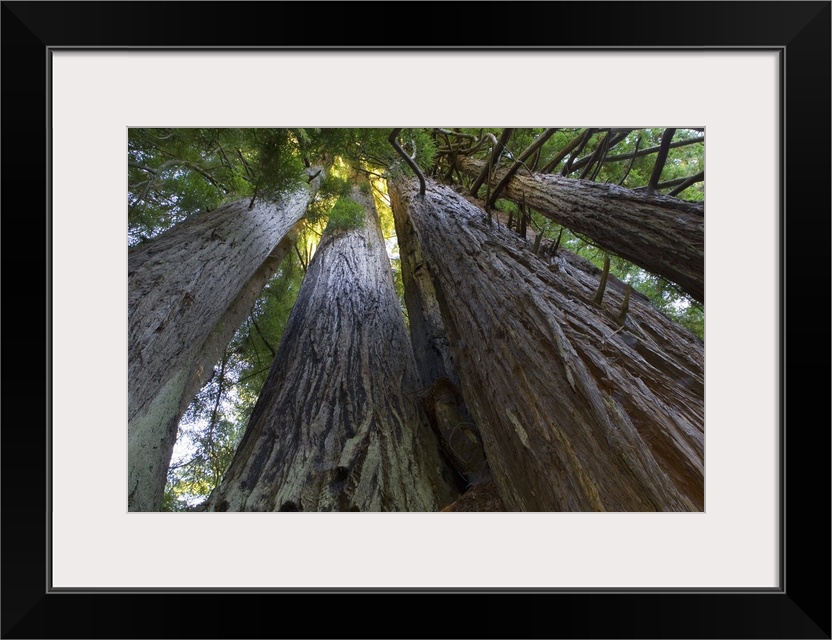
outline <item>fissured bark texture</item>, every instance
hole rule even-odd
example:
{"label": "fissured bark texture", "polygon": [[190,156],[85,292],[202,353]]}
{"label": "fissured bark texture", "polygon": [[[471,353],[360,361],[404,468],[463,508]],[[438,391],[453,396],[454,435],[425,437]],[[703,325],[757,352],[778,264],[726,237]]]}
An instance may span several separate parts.
{"label": "fissured bark texture", "polygon": [[625,287],[610,275],[601,305],[594,304],[600,273],[595,266],[563,250],[550,260],[539,258],[514,234],[501,226],[489,226],[486,214],[450,188],[429,181],[425,196],[420,198],[415,181],[401,179],[390,181],[391,201],[397,216],[408,216],[436,291],[463,397],[483,439],[486,456],[504,506],[511,511],[701,511],[704,507],[704,352],[702,341],[650,306],[641,296],[632,294],[623,326],[619,320]]}
{"label": "fissured bark texture", "polygon": [[292,235],[309,202],[317,182],[274,203],[257,203],[251,209],[247,200],[224,205],[211,212],[197,215],[129,251],[128,265],[128,509],[132,511],[159,511],[180,417],[200,387],[211,378],[214,364],[291,246]]}
{"label": "fissured bark texture", "polygon": [[450,470],[440,458],[438,444],[418,401],[419,381],[404,319],[394,288],[390,265],[371,196],[356,189],[351,196],[365,208],[364,224],[352,229],[328,228],[310,264],[276,356],[241,443],[226,476],[204,505],[208,511],[437,511],[457,497]]}
{"label": "fissured bark texture", "polygon": [[[528,174],[521,171],[512,178],[501,195],[517,203],[524,203],[567,228],[590,238],[603,248],[639,266],[676,284],[698,301],[704,302],[704,206],[660,194],[654,195],[630,190],[617,185],[572,179],[550,174]],[[477,175],[482,171],[483,162],[461,156],[457,161],[459,167],[471,175]],[[508,169],[499,168],[494,171],[493,183],[500,180]]]}

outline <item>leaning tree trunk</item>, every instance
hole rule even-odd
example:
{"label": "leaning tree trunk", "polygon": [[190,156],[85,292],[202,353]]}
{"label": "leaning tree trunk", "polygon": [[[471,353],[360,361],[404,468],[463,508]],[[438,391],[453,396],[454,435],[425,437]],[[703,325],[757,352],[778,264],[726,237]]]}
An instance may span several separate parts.
{"label": "leaning tree trunk", "polygon": [[391,181],[390,190],[394,213],[409,216],[438,296],[464,398],[482,434],[487,459],[506,508],[519,511],[696,511],[704,509],[704,349],[700,340],[662,315],[637,295],[629,296],[629,310],[620,321],[626,287],[610,276],[601,305],[595,304],[599,269],[563,250],[549,263],[536,256],[505,228],[488,225],[486,214],[451,189],[431,182],[423,199],[413,181]]}
{"label": "leaning tree trunk", "polygon": [[435,511],[458,497],[450,470],[440,459],[438,444],[418,403],[419,381],[376,212],[370,196],[356,189],[352,197],[365,208],[365,222],[353,229],[328,228],[307,271],[271,369],[231,466],[203,508],[210,511]]}
{"label": "leaning tree trunk", "polygon": [[[558,223],[591,239],[604,249],[676,284],[698,301],[704,302],[704,208],[702,204],[687,202],[673,197],[636,192],[616,185],[571,179],[554,175],[517,173],[508,183],[501,195],[517,203],[524,203]],[[462,156],[457,159],[458,167],[471,175],[479,175],[485,163]],[[495,170],[493,180],[495,184],[504,176],[507,168]]]}
{"label": "leaning tree trunk", "polygon": [[318,184],[317,180],[276,203],[258,203],[251,209],[248,200],[225,205],[211,212],[192,217],[159,236],[129,251],[128,265],[128,509],[132,511],[159,511],[180,417],[198,390],[210,379],[216,362],[292,245],[293,235]]}

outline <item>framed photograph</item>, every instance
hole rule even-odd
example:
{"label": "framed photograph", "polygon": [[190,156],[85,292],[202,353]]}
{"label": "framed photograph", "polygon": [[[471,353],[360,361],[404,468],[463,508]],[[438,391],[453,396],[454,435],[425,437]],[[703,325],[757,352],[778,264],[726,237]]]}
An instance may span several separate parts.
{"label": "framed photograph", "polygon": [[[816,385],[818,358],[828,368],[828,323],[816,330],[816,316],[828,319],[830,216],[830,2],[480,3],[149,3],[3,2],[2,9],[5,236],[5,423],[2,432],[2,634],[3,638],[240,637],[830,638],[830,613],[828,384]],[[432,514],[412,513],[136,513],[127,511],[127,272],[125,155],[130,127],[266,127],[590,127],[693,127],[707,132],[705,220],[705,508],[686,513],[570,512]]]}

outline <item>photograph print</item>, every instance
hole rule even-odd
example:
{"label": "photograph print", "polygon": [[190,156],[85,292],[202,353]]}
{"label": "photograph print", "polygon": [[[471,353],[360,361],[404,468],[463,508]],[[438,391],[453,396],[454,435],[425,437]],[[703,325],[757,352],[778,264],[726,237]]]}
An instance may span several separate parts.
{"label": "photograph print", "polygon": [[423,128],[134,128],[128,130],[128,447],[127,509],[132,512],[704,512],[704,127],[471,128],[439,126]]}

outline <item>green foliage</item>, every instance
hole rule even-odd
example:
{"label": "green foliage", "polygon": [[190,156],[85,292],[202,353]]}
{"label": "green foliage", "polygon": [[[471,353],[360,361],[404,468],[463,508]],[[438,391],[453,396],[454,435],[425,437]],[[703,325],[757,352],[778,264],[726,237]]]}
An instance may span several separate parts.
{"label": "green foliage", "polygon": [[[610,254],[610,273],[622,281],[631,285],[633,289],[646,296],[654,307],[679,324],[685,327],[704,341],[704,309],[702,305],[683,292],[677,287],[664,279],[649,273],[625,259]],[[603,265],[605,252],[588,241],[573,234],[564,228],[560,246],[573,252],[587,259],[600,269]],[[560,230],[560,226],[552,223],[553,231],[546,234],[557,237]]]}
{"label": "green foliage", "polygon": [[285,192],[303,183],[306,179],[297,136],[287,129],[210,129],[186,128],[164,129],[130,128],[128,132],[128,241],[130,245],[154,236],[187,217],[211,210],[226,202],[253,196],[263,199],[277,199]]}
{"label": "green foliage", "polygon": [[176,446],[163,499],[162,511],[183,511],[205,499],[219,482],[230,464],[242,433],[241,422],[234,419],[234,379],[238,374],[240,365],[231,351],[227,350],[221,363],[214,371],[214,378],[200,390],[186,411],[180,423]]}
{"label": "green foliage", "polygon": [[421,170],[425,173],[430,173],[435,159],[436,151],[436,145],[429,129],[403,129],[399,135],[399,144],[408,155],[413,157],[414,161]]}
{"label": "green foliage", "polygon": [[267,200],[277,200],[286,192],[305,182],[304,165],[297,146],[297,139],[288,129],[249,129],[244,130],[249,138],[249,144],[251,151],[251,167],[256,197]]}
{"label": "green foliage", "polygon": [[288,255],[265,288],[263,293],[258,299],[251,313],[236,335],[232,343],[242,362],[237,388],[240,403],[238,411],[246,407],[250,410],[265,380],[275,353],[278,348],[290,314],[299,293],[304,273],[296,251]]}
{"label": "green foliage", "polygon": [[334,171],[328,171],[318,191],[315,195],[313,200],[308,207],[305,218],[311,224],[317,224],[326,219],[334,205],[340,198],[349,194],[352,189],[352,185],[349,180],[339,175]]}
{"label": "green foliage", "polygon": [[324,196],[335,196],[339,197],[349,195],[352,189],[352,185],[351,181],[332,172],[328,172],[322,184],[319,193]]}
{"label": "green foliage", "polygon": [[397,156],[387,139],[392,129],[368,128],[324,128],[312,130],[306,129],[307,141],[304,149],[313,164],[331,165],[337,157],[354,166],[362,165],[378,169],[386,168]]}
{"label": "green foliage", "polygon": [[346,196],[341,196],[329,212],[328,230],[348,230],[360,227],[364,222],[365,211],[363,206],[351,198]]}

